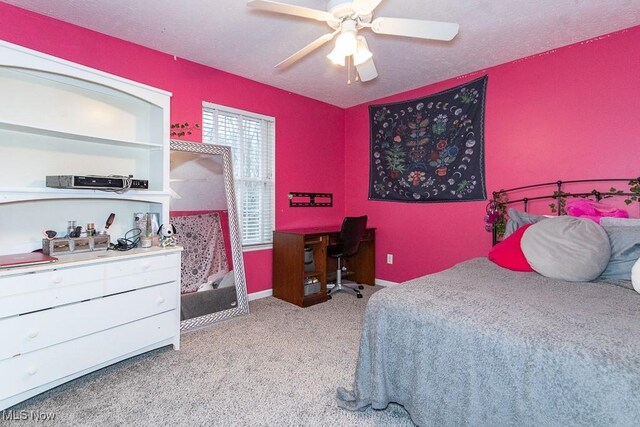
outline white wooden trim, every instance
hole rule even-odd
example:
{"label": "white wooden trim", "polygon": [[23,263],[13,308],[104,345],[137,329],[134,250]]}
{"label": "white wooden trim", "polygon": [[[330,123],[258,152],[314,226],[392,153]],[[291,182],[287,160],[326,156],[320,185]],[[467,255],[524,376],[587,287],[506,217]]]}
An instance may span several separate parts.
{"label": "white wooden trim", "polygon": [[272,296],[273,292],[272,288],[267,290],[261,291],[260,291],[248,294],[248,300],[251,301],[268,297]]}
{"label": "white wooden trim", "polygon": [[379,286],[387,287],[391,287],[396,286],[401,284],[397,282],[388,281],[376,278],[375,280],[375,284]]}

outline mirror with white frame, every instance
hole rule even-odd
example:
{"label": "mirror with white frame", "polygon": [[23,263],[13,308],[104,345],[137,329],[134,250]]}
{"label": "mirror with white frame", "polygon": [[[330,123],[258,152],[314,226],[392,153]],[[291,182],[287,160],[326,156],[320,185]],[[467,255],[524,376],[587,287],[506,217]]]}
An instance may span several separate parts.
{"label": "mirror with white frame", "polygon": [[235,197],[230,147],[173,140],[170,146],[170,187],[171,191],[170,210],[170,221],[175,226],[177,244],[183,247],[181,274],[181,330],[187,330],[248,313],[247,294]]}

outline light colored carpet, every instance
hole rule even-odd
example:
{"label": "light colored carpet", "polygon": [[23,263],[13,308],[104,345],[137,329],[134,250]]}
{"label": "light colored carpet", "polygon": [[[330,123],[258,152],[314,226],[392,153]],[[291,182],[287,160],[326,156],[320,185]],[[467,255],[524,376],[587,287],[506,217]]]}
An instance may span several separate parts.
{"label": "light colored carpet", "polygon": [[[334,400],[337,386],[350,387],[353,381],[363,314],[368,297],[378,289],[366,286],[363,299],[341,292],[325,303],[303,309],[271,297],[250,302],[250,314],[183,334],[180,352],[167,347],[124,361],[61,386],[13,407],[8,410],[55,414],[55,421],[45,425],[101,426],[106,425],[148,426],[153,425],[209,426],[414,426],[402,406],[392,404],[384,411],[368,409],[361,412],[350,412],[339,408]],[[22,426],[41,423],[25,421],[10,422]]]}

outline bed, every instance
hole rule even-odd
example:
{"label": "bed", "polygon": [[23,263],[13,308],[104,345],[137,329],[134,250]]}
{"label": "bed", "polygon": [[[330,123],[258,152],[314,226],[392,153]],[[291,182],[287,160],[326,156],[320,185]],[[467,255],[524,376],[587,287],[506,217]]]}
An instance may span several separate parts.
{"label": "bed", "polygon": [[461,426],[635,425],[640,418],[640,295],[624,280],[602,279],[586,282],[562,280],[543,276],[535,272],[518,272],[503,268],[483,257],[461,262],[452,268],[376,292],[370,299],[366,309],[354,382],[351,388],[339,388],[337,394],[338,405],[346,409],[359,410],[371,405],[374,409],[384,409],[391,401],[403,405],[418,426]]}

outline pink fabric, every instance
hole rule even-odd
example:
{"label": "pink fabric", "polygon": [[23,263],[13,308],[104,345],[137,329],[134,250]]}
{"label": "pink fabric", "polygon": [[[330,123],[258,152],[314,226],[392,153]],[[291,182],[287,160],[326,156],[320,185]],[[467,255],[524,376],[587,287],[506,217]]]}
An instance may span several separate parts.
{"label": "pink fabric", "polygon": [[224,245],[227,261],[229,265],[229,270],[233,270],[233,259],[231,251],[231,243],[229,223],[228,215],[228,211],[224,210],[200,210],[198,211],[170,211],[170,218],[201,215],[212,213],[218,213],[220,220],[220,224],[222,231]]}
{"label": "pink fabric", "polygon": [[532,272],[534,271],[528,262],[521,248],[520,243],[525,230],[533,224],[526,224],[517,229],[517,230],[504,240],[493,247],[488,254],[488,259],[500,266],[509,270],[525,272]]}
{"label": "pink fabric", "polygon": [[177,230],[175,236],[179,245],[185,247],[182,253],[181,276],[182,293],[196,292],[201,285],[221,277],[228,272],[229,268],[224,246],[220,217],[219,213],[207,213],[209,214],[175,216],[171,219]]}
{"label": "pink fabric", "polygon": [[568,215],[576,217],[586,218],[590,219],[599,224],[602,217],[609,217],[628,218],[629,216],[628,212],[624,210],[588,199],[579,199],[575,200],[572,200],[568,202],[565,209]]}

